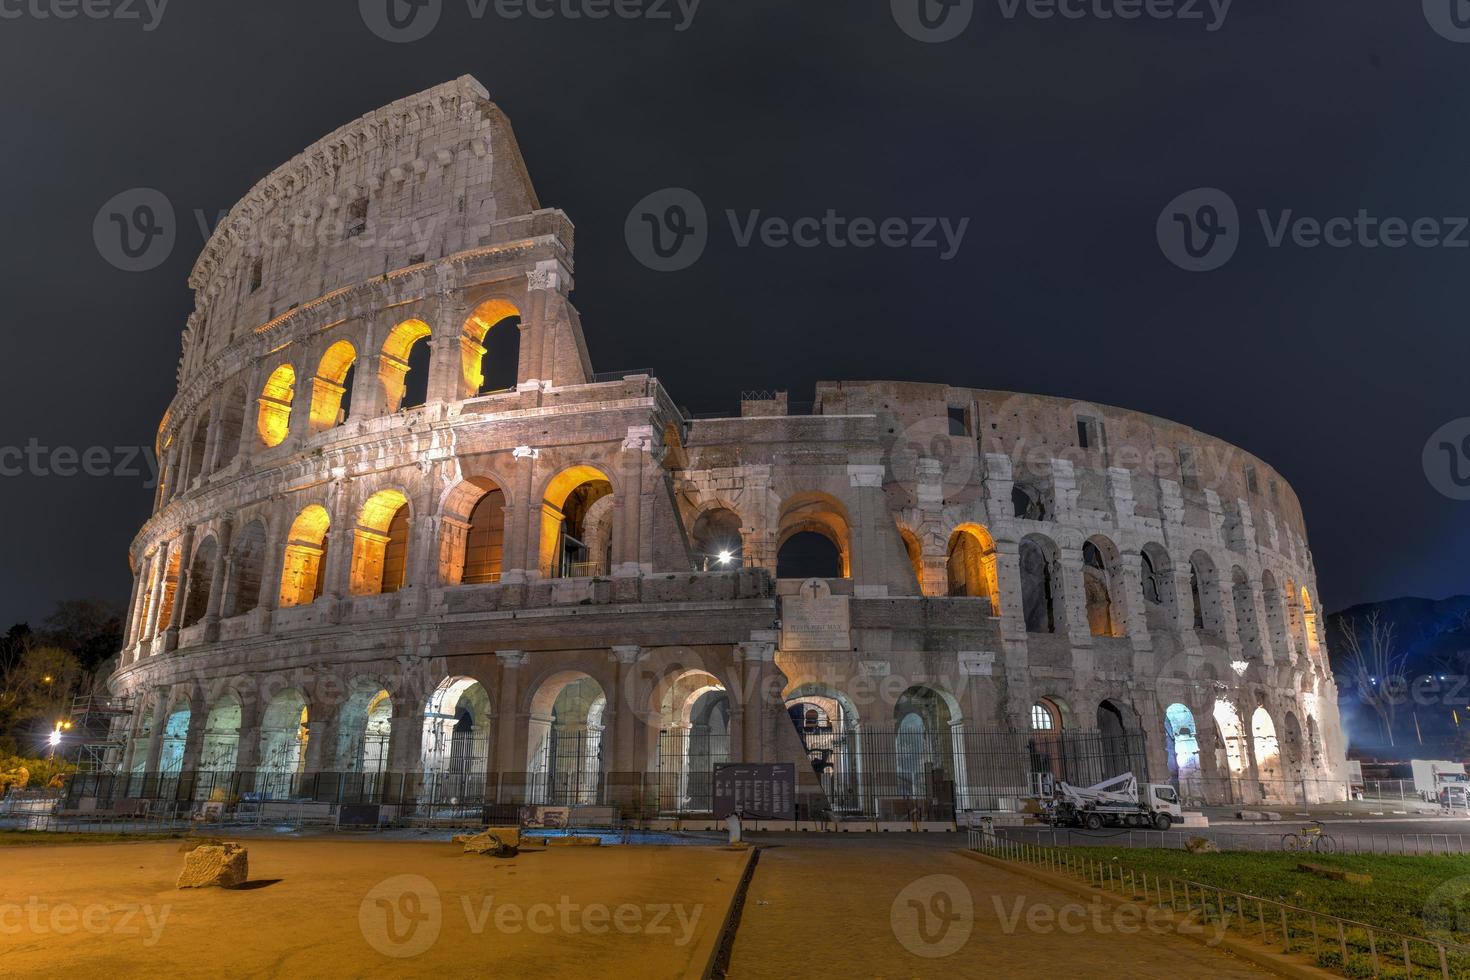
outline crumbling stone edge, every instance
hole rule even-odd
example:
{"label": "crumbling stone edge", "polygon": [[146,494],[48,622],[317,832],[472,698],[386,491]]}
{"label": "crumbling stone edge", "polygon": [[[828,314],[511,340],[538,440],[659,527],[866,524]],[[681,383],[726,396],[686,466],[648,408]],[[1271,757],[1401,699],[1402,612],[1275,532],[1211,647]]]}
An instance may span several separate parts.
{"label": "crumbling stone edge", "polygon": [[[1297,956],[1285,954],[1259,943],[1227,936],[1214,945],[1201,933],[1179,930],[1176,934],[1201,944],[1224,950],[1278,975],[1301,980],[1341,980],[1342,974],[1326,970],[1306,962]],[[1006,861],[968,849],[959,849],[959,853],[969,858],[1007,871],[1026,876],[1043,883],[1088,898],[1099,896],[1115,905],[1139,904],[1130,898],[1094,888],[1080,881],[1027,865]]]}

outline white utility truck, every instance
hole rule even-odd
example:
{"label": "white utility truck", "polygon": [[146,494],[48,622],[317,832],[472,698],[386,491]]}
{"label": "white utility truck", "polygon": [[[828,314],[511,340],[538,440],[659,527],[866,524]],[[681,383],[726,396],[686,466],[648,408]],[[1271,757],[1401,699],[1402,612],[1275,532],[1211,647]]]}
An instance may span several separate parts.
{"label": "white utility truck", "polygon": [[1085,788],[1073,786],[1065,782],[1058,783],[1047,809],[1050,820],[1055,826],[1080,826],[1094,831],[1106,826],[1151,827],[1166,831],[1176,822],[1182,822],[1183,814],[1178,795],[1173,785],[1146,783],[1141,788],[1131,772]]}

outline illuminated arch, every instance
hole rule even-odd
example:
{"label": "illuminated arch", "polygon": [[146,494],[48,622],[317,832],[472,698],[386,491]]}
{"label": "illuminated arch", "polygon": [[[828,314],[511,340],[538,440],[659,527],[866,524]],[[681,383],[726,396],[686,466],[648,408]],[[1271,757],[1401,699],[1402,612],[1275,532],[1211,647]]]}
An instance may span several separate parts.
{"label": "illuminated arch", "polygon": [[958,526],[951,535],[947,550],[948,595],[985,598],[988,602],[991,615],[999,615],[1000,600],[997,575],[995,542],[987,529],[980,524],[966,523]]}
{"label": "illuminated arch", "polygon": [[520,310],[507,299],[491,298],[479,304],[465,322],[461,344],[462,352],[463,398],[514,387],[518,376]]}
{"label": "illuminated arch", "polygon": [[380,353],[378,374],[384,397],[384,403],[388,414],[423,403],[414,398],[407,398],[411,379],[416,393],[420,386],[419,371],[424,373],[423,383],[426,384],[429,367],[427,342],[433,333],[428,324],[418,319],[408,319],[396,325],[385,340]]}
{"label": "illuminated arch", "polygon": [[283,558],[279,605],[284,608],[310,604],[323,593],[325,574],[326,537],[330,524],[330,518],[325,508],[319,505],[310,505],[301,511],[293,522],[288,532]]}
{"label": "illuminated arch", "polygon": [[443,680],[429,697],[425,706],[423,733],[423,767],[426,772],[464,776],[484,776],[488,765],[491,727],[491,706],[489,694],[482,684],[469,676],[453,676]]}
{"label": "illuminated arch", "polygon": [[719,571],[741,568],[743,561],[742,520],[736,512],[726,506],[713,506],[701,511],[694,522],[691,537],[691,544],[694,554],[695,569],[699,571]]}
{"label": "illuminated arch", "polygon": [[270,375],[265,384],[258,402],[257,431],[263,446],[270,449],[283,443],[289,433],[291,407],[294,398],[296,377],[294,369],[290,364],[280,364]]}
{"label": "illuminated arch", "polygon": [[495,583],[499,581],[503,562],[506,501],[504,492],[494,479],[487,476],[473,476],[461,481],[446,495],[442,508],[442,528],[440,548],[440,580],[447,585]]}
{"label": "illuminated arch", "polygon": [[1126,635],[1122,598],[1123,592],[1119,578],[1119,556],[1116,546],[1106,536],[1096,535],[1084,542],[1082,550],[1084,599],[1090,632],[1093,636],[1120,637]]}
{"label": "illuminated arch", "polygon": [[583,577],[609,574],[611,561],[611,528],[604,515],[613,504],[614,494],[612,483],[604,472],[592,465],[576,465],[563,470],[550,480],[542,496],[539,569],[543,577]]}
{"label": "illuminated arch", "polygon": [[313,432],[326,431],[344,422],[350,412],[351,401],[357,354],[352,344],[344,339],[331,344],[324,354],[312,383],[312,399],[310,415],[310,427]]}
{"label": "illuminated arch", "polygon": [[899,532],[907,556],[921,594],[929,595],[929,591],[925,587],[924,565],[922,551],[922,546],[917,535],[907,527],[899,526]]}
{"label": "illuminated arch", "polygon": [[384,489],[373,494],[361,507],[354,533],[349,592],[354,595],[371,595],[397,592],[405,583],[411,513],[406,495],[398,489]]}
{"label": "illuminated arch", "polygon": [[[780,517],[777,545],[777,577],[803,577],[846,578],[851,575],[850,558],[850,526],[845,507],[834,496],[817,492],[795,494],[783,501]],[[830,546],[830,550],[822,545],[823,540]]]}

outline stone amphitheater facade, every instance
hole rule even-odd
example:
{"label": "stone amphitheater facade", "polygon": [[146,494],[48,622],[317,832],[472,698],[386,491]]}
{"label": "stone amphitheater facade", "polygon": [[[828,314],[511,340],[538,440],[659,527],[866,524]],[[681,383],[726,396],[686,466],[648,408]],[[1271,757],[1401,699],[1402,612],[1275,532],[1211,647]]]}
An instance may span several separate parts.
{"label": "stone amphitheater facade", "polygon": [[943,787],[960,811],[1011,807],[1043,774],[1077,778],[1064,740],[1178,783],[1189,798],[1238,801],[1341,797],[1344,751],[1301,509],[1288,484],[1264,461],[1183,425],[1131,411],[1037,396],[909,382],[822,382],[811,409],[795,410],[782,393],[746,394],[738,416],[692,417],[651,373],[594,374],[573,292],[573,224],[539,202],[507,119],[468,76],[391,104],[332,133],[258,183],[213,234],[190,277],[197,303],[185,329],[177,392],[156,437],[164,469],[155,509],[129,551],[135,584],[113,692],[134,704],[118,765],[128,773],[451,774],[482,780],[487,800],[600,803],[663,792],[666,809],[702,809],[691,783],[715,761],[798,762],[805,800],[874,816]]}

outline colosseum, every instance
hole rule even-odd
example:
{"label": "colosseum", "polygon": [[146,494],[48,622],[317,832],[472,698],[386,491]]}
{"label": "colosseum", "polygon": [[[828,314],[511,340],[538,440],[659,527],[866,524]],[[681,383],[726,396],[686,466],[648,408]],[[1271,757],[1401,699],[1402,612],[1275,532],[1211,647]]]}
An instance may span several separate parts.
{"label": "colosseum", "polygon": [[798,818],[918,826],[1022,809],[1054,780],[1087,784],[1127,771],[1176,786],[1187,804],[1342,799],[1345,751],[1301,509],[1289,485],[1265,462],[1175,421],[1063,399],[914,382],[819,382],[812,405],[790,403],[784,392],[747,392],[725,417],[693,416],[651,371],[596,372],[572,294],[574,225],[538,200],[507,118],[467,76],[399,101],[341,127],[262,179],[220,224],[195,265],[176,394],[156,436],[163,471],[153,513],[131,545],[133,591],[111,705],[116,719],[94,779],[122,780],[127,796],[375,802],[399,807],[545,805],[654,820],[708,817],[720,763],[792,763]]}

